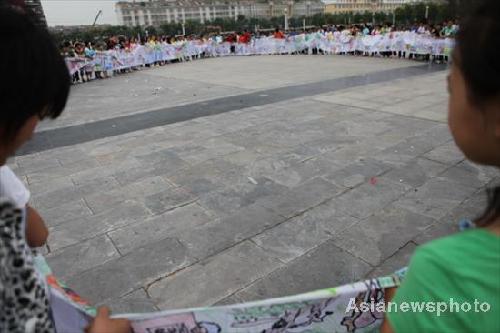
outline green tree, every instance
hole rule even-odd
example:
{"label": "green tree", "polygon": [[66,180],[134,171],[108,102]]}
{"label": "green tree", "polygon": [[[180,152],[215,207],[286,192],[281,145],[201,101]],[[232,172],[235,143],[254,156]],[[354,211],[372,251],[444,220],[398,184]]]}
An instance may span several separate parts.
{"label": "green tree", "polygon": [[148,36],[158,35],[158,31],[156,27],[154,26],[149,26],[145,28],[145,32],[147,32]]}
{"label": "green tree", "polygon": [[376,12],[375,15],[375,23],[378,24],[383,24],[387,22],[388,21],[388,17],[387,13],[383,12]]}

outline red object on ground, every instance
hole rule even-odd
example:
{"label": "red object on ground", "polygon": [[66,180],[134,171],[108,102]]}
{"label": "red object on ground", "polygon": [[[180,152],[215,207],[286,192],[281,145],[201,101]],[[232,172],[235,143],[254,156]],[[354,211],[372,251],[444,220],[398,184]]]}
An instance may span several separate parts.
{"label": "red object on ground", "polygon": [[376,177],[372,177],[370,180],[370,184],[372,185],[376,185],[378,181]]}

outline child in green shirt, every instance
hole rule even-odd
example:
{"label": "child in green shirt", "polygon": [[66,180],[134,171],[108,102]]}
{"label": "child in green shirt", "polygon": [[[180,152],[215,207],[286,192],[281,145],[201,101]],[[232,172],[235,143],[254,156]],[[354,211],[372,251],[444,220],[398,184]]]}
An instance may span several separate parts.
{"label": "child in green shirt", "polygon": [[[431,242],[419,248],[412,258],[406,278],[391,300],[388,294],[388,311],[380,332],[386,333],[393,332],[474,332],[495,333],[500,332],[500,186],[489,191],[489,205],[484,214],[476,222],[478,228]],[[469,18],[464,21],[458,34],[451,72],[448,79],[449,91],[449,125],[457,145],[471,161],[485,165],[500,167],[500,47],[500,0],[486,0],[480,2]]]}

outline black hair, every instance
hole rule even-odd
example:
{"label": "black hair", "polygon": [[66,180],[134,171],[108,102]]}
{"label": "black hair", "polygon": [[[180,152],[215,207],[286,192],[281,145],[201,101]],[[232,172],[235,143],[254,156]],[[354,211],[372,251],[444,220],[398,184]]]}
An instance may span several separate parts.
{"label": "black hair", "polygon": [[21,128],[30,117],[37,116],[41,119],[48,118],[54,119],[60,115],[65,107],[70,87],[70,76],[66,65],[57,47],[46,28],[39,25],[30,13],[24,13],[5,4],[0,4],[0,31],[2,31],[2,48],[6,51],[0,52],[0,86],[2,86],[2,95],[0,117],[0,139],[7,142],[13,140]]}
{"label": "black hair", "polygon": [[[500,0],[483,0],[478,2],[477,6],[461,24],[460,30],[457,36],[457,44],[454,56],[456,64],[462,73],[466,82],[469,101],[479,107],[500,97],[500,49],[498,45],[500,41]],[[486,226],[492,224],[500,215],[500,186],[488,190],[488,205],[486,211],[475,222],[480,226]]]}

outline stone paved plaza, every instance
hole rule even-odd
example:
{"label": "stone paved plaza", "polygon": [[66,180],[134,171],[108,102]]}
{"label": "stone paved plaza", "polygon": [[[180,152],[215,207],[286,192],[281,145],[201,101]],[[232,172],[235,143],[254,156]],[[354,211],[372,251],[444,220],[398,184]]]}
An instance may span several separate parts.
{"label": "stone paved plaza", "polygon": [[403,60],[336,56],[271,56],[218,58],[154,68],[73,87],[68,107],[60,119],[42,124],[32,142],[9,163],[32,191],[32,202],[51,228],[48,246],[43,250],[57,275],[80,294],[96,304],[108,303],[116,312],[137,312],[239,302],[295,294],[388,274],[406,265],[417,245],[456,231],[458,220],[475,217],[484,206],[484,197],[476,194],[500,179],[495,170],[472,165],[457,149],[447,127],[446,68]]}

